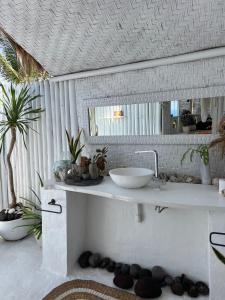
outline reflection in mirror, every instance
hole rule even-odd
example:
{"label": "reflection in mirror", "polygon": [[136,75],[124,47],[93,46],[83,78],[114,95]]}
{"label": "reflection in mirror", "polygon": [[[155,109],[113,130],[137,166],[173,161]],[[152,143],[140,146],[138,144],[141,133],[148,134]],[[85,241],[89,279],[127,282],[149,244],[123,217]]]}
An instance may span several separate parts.
{"label": "reflection in mirror", "polygon": [[215,97],[213,98],[191,99],[136,104],[131,104],[108,106],[102,106],[90,108],[88,110],[90,134],[92,136],[114,136],[137,135],[151,135],[174,134],[208,134],[215,133],[218,121],[223,115],[225,111],[225,104],[224,97]]}

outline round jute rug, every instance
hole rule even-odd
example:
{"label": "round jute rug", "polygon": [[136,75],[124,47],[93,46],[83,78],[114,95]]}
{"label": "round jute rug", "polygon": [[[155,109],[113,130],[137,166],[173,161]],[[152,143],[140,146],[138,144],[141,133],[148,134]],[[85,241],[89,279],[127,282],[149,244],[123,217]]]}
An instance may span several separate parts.
{"label": "round jute rug", "polygon": [[125,291],[119,290],[108,286],[94,281],[84,280],[73,280],[64,283],[61,285],[55,288],[46,296],[41,300],[99,300],[140,300],[140,298],[132,294]]}

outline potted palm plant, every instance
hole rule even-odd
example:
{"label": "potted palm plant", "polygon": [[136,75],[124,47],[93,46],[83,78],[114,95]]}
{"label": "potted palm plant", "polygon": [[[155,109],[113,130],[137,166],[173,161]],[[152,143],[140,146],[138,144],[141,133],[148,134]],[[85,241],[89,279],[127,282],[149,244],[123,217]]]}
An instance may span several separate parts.
{"label": "potted palm plant", "polygon": [[211,184],[211,180],[209,162],[209,146],[207,145],[199,145],[196,149],[190,148],[184,153],[181,160],[181,164],[182,164],[188,154],[190,154],[190,159],[191,163],[194,155],[195,154],[199,155],[201,160],[201,164],[200,168],[201,178],[202,184],[207,184],[205,185]]}
{"label": "potted palm plant", "polygon": [[9,202],[11,202],[9,209],[3,209],[0,213],[0,235],[7,240],[17,240],[27,236],[27,227],[19,227],[25,224],[29,221],[22,219],[22,213],[21,204],[17,202],[17,198],[15,190],[13,169],[11,159],[16,142],[18,133],[22,136],[25,147],[26,147],[25,139],[32,122],[36,122],[40,117],[40,114],[44,111],[40,107],[36,108],[32,108],[32,102],[41,95],[34,95],[30,92],[30,88],[27,86],[17,87],[17,89],[12,85],[6,90],[4,86],[0,84],[2,95],[0,98],[0,102],[2,107],[2,119],[0,122],[0,152],[2,152],[3,146],[7,146],[5,142],[8,135],[10,135],[10,140],[6,157],[8,176],[8,180],[10,196]]}

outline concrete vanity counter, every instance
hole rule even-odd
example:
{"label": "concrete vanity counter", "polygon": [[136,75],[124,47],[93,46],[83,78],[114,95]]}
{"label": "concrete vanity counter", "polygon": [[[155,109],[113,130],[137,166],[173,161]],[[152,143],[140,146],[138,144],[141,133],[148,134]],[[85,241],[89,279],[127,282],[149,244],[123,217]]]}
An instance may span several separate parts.
{"label": "concrete vanity counter", "polygon": [[[82,251],[87,250],[98,252],[115,260],[130,263],[137,263],[150,268],[154,265],[161,265],[170,273],[175,276],[184,273],[196,280],[201,280],[209,283],[211,292],[209,299],[214,300],[221,300],[220,295],[225,293],[225,287],[223,283],[225,276],[225,266],[215,257],[209,242],[209,235],[211,231],[225,232],[225,198],[219,194],[217,188],[211,186],[177,183],[167,183],[159,189],[153,189],[149,186],[139,189],[124,189],[117,186],[112,182],[110,177],[106,177],[100,185],[85,187],[72,186],[61,183],[42,191],[42,209],[59,211],[59,207],[55,207],[48,204],[52,199],[62,206],[62,214],[43,212],[43,267],[49,271],[63,275],[67,275],[72,271],[76,270],[75,263]],[[143,204],[143,223],[136,222],[137,204]],[[155,211],[155,206],[169,207],[160,214]],[[217,248],[223,253],[223,248]]]}
{"label": "concrete vanity counter", "polygon": [[100,185],[86,187],[72,186],[62,183],[56,183],[55,188],[57,189],[90,195],[94,195],[107,198],[135,203],[165,206],[170,207],[189,208],[212,209],[225,209],[225,198],[218,193],[218,189],[214,186],[197,184],[179,183],[174,183],[168,182],[159,189],[153,188],[150,185],[139,189],[125,189],[119,187],[113,183],[110,177],[106,177]]}

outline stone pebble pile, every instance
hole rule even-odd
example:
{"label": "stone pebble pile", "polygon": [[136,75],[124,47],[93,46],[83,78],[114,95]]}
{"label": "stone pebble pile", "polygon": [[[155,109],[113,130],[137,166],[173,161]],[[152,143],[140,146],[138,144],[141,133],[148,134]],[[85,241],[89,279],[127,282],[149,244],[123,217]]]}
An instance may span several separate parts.
{"label": "stone pebble pile", "polygon": [[159,298],[162,294],[162,288],[166,286],[170,287],[172,293],[178,296],[183,296],[186,292],[191,298],[196,298],[201,295],[201,296],[205,296],[209,295],[209,290],[208,285],[201,281],[195,282],[183,274],[181,276],[173,277],[168,274],[163,268],[159,266],[155,266],[151,269],[144,268],[137,264],[128,264],[124,263],[116,262],[108,257],[103,257],[98,253],[93,253],[90,251],[85,251],[79,256],[78,263],[81,268],[88,268],[88,267],[105,269],[114,275],[113,284],[119,288],[128,290],[134,287],[134,291],[136,295],[142,298],[148,299]]}

